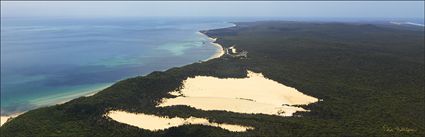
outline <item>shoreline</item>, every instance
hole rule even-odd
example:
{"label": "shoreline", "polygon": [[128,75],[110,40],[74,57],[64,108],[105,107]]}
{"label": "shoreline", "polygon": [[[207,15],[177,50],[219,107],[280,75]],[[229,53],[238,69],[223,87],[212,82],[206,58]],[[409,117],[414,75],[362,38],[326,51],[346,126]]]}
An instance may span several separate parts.
{"label": "shoreline", "polygon": [[213,44],[211,45],[217,48],[215,53],[208,58],[202,61],[206,61],[211,60],[217,58],[219,58],[224,55],[225,51],[224,53],[224,49],[223,46],[217,43],[216,44],[217,38],[213,38],[200,31],[196,32],[204,36],[205,36],[209,39],[209,43]]}
{"label": "shoreline", "polygon": [[8,121],[26,112],[18,112],[20,113],[15,113],[10,115],[0,116],[0,127]]}
{"label": "shoreline", "polygon": [[[222,45],[216,42],[218,38],[213,38],[204,33],[203,33],[200,31],[198,31],[198,33],[207,37],[210,41],[209,41],[213,46],[217,47],[216,53],[211,56],[207,59],[203,60],[204,61],[212,60],[213,59],[222,57],[225,53],[224,49]],[[228,27],[224,27],[226,28],[234,27],[238,26],[234,23],[231,23],[232,25]],[[212,30],[214,29],[210,29],[208,30]],[[219,28],[214,28],[217,29]]]}
{"label": "shoreline", "polygon": [[[60,105],[70,101],[76,98],[81,97],[89,97],[94,95],[106,88],[111,86],[117,82],[114,82],[106,86],[100,86],[100,87],[93,90],[83,92],[73,93],[75,94],[66,95],[58,98],[60,98],[64,99],[60,101],[56,100],[56,101],[54,99],[53,102],[56,102],[49,105],[41,105],[40,107],[47,106]],[[218,38],[212,38],[205,34],[200,31],[196,32],[208,38],[208,42],[213,46],[216,47],[216,52],[208,58],[201,61],[206,61],[211,60],[217,58],[219,58],[224,55],[224,50],[221,44],[215,43],[217,39]],[[16,112],[11,114],[5,115],[1,115],[1,120],[0,127],[5,123],[9,120],[8,119],[17,117],[18,116],[29,111],[31,111],[29,110],[21,112]],[[52,101],[52,100],[46,100],[43,102],[47,102]],[[49,95],[48,97],[44,97],[47,98],[51,98]],[[32,110],[39,108],[38,106],[37,108],[31,109]],[[52,96],[56,96],[58,95],[54,95]],[[129,78],[124,78],[127,79]]]}
{"label": "shoreline", "polygon": [[[38,108],[47,106],[60,105],[70,101],[77,98],[82,97],[88,97],[92,96],[101,91],[113,85],[113,84],[114,83],[110,84],[103,85],[93,89],[75,93],[65,93],[57,95],[53,95],[45,97],[44,98],[42,102],[37,102],[40,103],[37,108],[36,108],[21,112],[14,112],[10,114],[0,116],[1,118],[0,127],[4,124],[10,119],[12,118],[12,119],[27,112]],[[54,99],[48,99],[50,98],[56,98]],[[54,103],[49,103],[51,102],[56,102]]]}
{"label": "shoreline", "polygon": [[211,60],[212,59],[219,58],[224,55],[224,49],[223,48],[220,44],[213,42],[212,43],[213,46],[217,47],[216,53],[215,53],[210,57],[206,60],[205,61]]}

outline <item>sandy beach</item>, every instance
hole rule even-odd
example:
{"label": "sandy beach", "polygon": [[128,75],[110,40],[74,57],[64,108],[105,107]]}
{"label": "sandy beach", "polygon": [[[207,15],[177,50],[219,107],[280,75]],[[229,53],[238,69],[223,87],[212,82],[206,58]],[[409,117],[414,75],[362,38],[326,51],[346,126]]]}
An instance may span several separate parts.
{"label": "sandy beach", "polygon": [[73,99],[80,97],[87,97],[92,96],[113,84],[109,83],[108,84],[104,84],[100,85],[99,86],[94,88],[77,91],[73,92],[56,94],[54,95],[43,97],[36,100],[31,100],[30,102],[38,106],[47,106],[57,104],[62,104],[67,102]]}
{"label": "sandy beach", "polygon": [[[82,97],[82,96],[87,97],[92,96],[106,88],[110,86],[111,86],[111,84],[107,84],[94,89],[76,93],[68,93],[55,95],[42,98],[35,100],[32,101],[33,103],[39,106],[49,106],[49,104],[63,104],[75,98]],[[7,122],[7,119],[16,117],[26,112],[20,112],[14,114],[5,116],[1,116],[1,125],[2,125]]]}
{"label": "sandy beach", "polygon": [[1,126],[11,117],[7,116],[1,116],[0,121],[0,126]]}
{"label": "sandy beach", "polygon": [[212,45],[215,45],[213,46],[217,47],[216,53],[214,54],[208,59],[206,60],[212,60],[210,59],[218,58],[224,55],[224,50],[222,46],[220,44],[216,43],[213,42]]}
{"label": "sandy beach", "polygon": [[206,37],[208,37],[208,41],[214,46],[217,48],[215,53],[207,59],[203,61],[207,61],[215,58],[218,58],[224,55],[225,53],[223,48],[220,44],[216,43],[217,38],[212,38],[203,33],[199,32],[196,33],[200,33],[198,34],[202,35]]}
{"label": "sandy beach", "polygon": [[1,126],[8,121],[8,119],[16,117],[24,113],[23,111],[22,113],[18,113],[6,116],[1,116],[0,119],[0,126]]}
{"label": "sandy beach", "polygon": [[253,127],[243,126],[239,125],[229,124],[222,123],[222,124],[211,122],[210,123],[208,119],[203,118],[199,118],[193,117],[185,118],[173,117],[175,118],[162,117],[140,113],[136,114],[137,113],[131,113],[123,111],[109,111],[105,116],[109,117],[118,122],[134,126],[144,129],[153,131],[164,130],[173,127],[177,127],[183,125],[190,125],[188,124],[197,125],[203,125],[223,128],[223,129],[234,132],[244,132],[250,129],[253,129]]}
{"label": "sandy beach", "polygon": [[266,78],[260,73],[255,73],[248,70],[248,76],[245,78],[231,78],[223,79],[207,76],[196,76],[193,78],[189,78],[184,81],[183,90],[170,92],[171,95],[178,96],[174,98],[164,98],[158,107],[164,107],[176,105],[185,105],[197,108],[203,110],[223,110],[240,113],[253,114],[263,114],[285,116],[292,116],[292,114],[298,111],[308,111],[300,107],[292,106],[295,105],[305,105],[319,101],[318,99],[304,94],[294,88],[286,86],[270,79]]}

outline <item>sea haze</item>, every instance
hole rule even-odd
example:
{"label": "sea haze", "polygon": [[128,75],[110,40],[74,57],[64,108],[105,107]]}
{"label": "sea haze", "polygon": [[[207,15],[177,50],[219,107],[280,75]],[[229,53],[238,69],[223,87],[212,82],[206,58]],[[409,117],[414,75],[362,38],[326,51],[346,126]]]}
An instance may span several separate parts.
{"label": "sea haze", "polygon": [[216,47],[212,46],[209,39],[197,31],[201,30],[228,27],[234,25],[223,21],[198,18],[194,19],[182,18],[144,18],[140,19],[128,18],[88,19],[30,18],[2,18],[1,23],[1,114],[6,115],[29,110],[37,107],[56,104],[74,98],[92,93],[110,85],[115,82],[126,78],[145,74],[157,70],[163,70],[173,67],[180,66],[209,58],[217,51]]}

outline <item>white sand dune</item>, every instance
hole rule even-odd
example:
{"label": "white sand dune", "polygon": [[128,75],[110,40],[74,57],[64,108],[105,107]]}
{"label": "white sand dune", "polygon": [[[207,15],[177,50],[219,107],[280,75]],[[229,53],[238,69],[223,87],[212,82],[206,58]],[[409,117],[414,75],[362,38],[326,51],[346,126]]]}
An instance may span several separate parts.
{"label": "white sand dune", "polygon": [[[308,111],[300,107],[296,107],[292,105],[304,105],[319,101],[315,98],[304,94],[294,88],[283,85],[275,81],[266,78],[260,73],[256,73],[249,71],[247,78],[231,78],[223,79],[207,76],[198,76],[186,79],[183,83],[183,88],[179,91],[170,92],[170,94],[176,96],[175,98],[163,98],[161,103],[156,107],[164,107],[176,105],[185,105],[204,110],[222,110],[239,113],[256,114],[263,114],[283,116],[291,116],[298,111]],[[191,117],[186,119],[177,117],[175,118],[161,117],[153,115],[131,113],[123,111],[111,111],[105,115],[116,121],[152,131],[157,131],[188,124],[198,124],[219,127],[231,131],[238,132],[242,132],[255,128],[241,125],[223,124],[213,123],[204,118]]]}
{"label": "white sand dune", "polygon": [[126,112],[124,111],[111,111],[105,115],[109,117],[116,121],[141,128],[153,131],[163,130],[167,129],[171,127],[177,127],[182,125],[195,124],[211,126],[218,127],[231,131],[236,132],[244,132],[250,129],[254,129],[251,127],[244,126],[229,124],[222,124],[210,122],[209,121],[208,119],[192,117],[184,119],[185,118],[174,117],[176,118],[161,117],[153,115],[149,115],[140,113],[139,114]]}
{"label": "white sand dune", "polygon": [[187,105],[193,107],[204,110],[223,110],[240,113],[255,114],[264,114],[275,115],[290,116],[297,111],[307,111],[304,109],[299,107],[287,106],[269,104],[267,103],[257,102],[241,99],[209,97],[179,97],[174,99],[167,101],[167,104],[162,104],[161,106],[183,105]]}
{"label": "white sand dune", "polygon": [[316,98],[306,95],[291,87],[286,86],[270,79],[265,78],[261,73],[255,73],[248,70],[248,78],[231,78],[223,79],[207,76],[198,76],[186,79],[183,83],[183,89],[169,93],[178,97],[174,98],[164,98],[158,107],[163,107],[177,105],[185,105],[204,110],[223,110],[232,112],[254,114],[264,114],[284,116],[292,116],[297,111],[308,111],[300,107],[296,107],[291,105],[305,105],[319,101]]}

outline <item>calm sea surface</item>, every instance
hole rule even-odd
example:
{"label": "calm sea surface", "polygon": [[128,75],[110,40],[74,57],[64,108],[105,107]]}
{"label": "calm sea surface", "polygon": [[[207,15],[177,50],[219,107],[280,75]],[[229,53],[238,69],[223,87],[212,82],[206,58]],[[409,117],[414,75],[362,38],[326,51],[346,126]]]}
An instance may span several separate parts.
{"label": "calm sea surface", "polygon": [[146,74],[156,70],[163,70],[173,67],[180,66],[209,58],[217,51],[216,47],[212,46],[209,39],[205,36],[198,33],[199,30],[228,27],[234,25],[223,21],[199,18],[194,19],[184,18],[150,18],[134,19],[124,18],[102,19],[38,19],[2,18],[1,23],[1,111],[2,115],[25,111],[39,107],[58,103],[95,92],[109,86],[113,83],[126,78]]}

